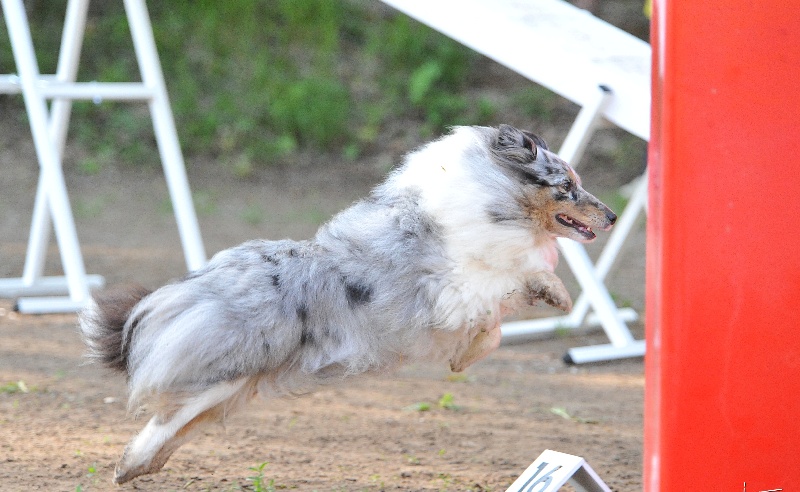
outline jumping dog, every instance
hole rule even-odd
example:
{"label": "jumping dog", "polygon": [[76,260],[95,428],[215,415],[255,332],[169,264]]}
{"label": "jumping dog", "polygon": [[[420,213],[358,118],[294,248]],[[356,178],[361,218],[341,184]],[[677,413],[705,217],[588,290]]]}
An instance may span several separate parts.
{"label": "jumping dog", "polygon": [[268,398],[307,393],[317,386],[360,374],[389,372],[410,361],[448,362],[452,371],[461,371],[490,354],[500,344],[502,317],[539,300],[568,312],[571,308],[570,295],[553,272],[558,259],[556,237],[588,242],[596,238],[593,229],[608,230],[617,218],[610,209],[582,188],[579,176],[536,135],[507,125],[496,127],[461,127],[413,152],[369,196],[336,215],[309,240],[251,241],[217,253],[205,267],[152,292],[141,288],[111,290],[97,295],[80,316],[80,327],[91,358],[127,375],[131,408],[147,408],[153,417],[125,449],[113,480],[119,484],[161,469],[172,453],[205,423],[221,420],[256,395]]}

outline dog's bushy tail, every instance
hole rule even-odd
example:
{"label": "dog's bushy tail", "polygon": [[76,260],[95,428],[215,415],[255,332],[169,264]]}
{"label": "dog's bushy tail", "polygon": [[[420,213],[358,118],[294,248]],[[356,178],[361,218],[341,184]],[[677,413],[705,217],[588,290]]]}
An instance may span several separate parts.
{"label": "dog's bushy tail", "polygon": [[149,289],[139,286],[127,286],[108,289],[94,295],[92,301],[81,313],[79,319],[79,324],[83,339],[89,350],[88,357],[112,369],[126,373],[128,369],[128,355],[130,351],[131,331],[136,327],[132,324],[126,328],[126,324],[132,310],[144,297],[151,293]]}

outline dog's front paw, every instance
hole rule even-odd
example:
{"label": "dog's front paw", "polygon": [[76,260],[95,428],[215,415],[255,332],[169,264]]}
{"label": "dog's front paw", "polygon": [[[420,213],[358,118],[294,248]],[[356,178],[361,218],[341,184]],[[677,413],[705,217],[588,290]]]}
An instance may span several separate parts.
{"label": "dog's front paw", "polygon": [[542,271],[535,274],[528,282],[528,288],[531,304],[538,300],[541,300],[548,304],[565,312],[571,311],[572,307],[572,300],[567,290],[559,278],[553,272]]}

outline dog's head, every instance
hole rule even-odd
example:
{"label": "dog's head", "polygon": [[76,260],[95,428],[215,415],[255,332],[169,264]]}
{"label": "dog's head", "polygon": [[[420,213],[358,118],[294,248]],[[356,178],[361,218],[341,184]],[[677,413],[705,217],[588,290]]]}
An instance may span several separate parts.
{"label": "dog's head", "polygon": [[501,125],[498,129],[490,150],[493,160],[520,186],[517,200],[520,207],[514,214],[501,211],[490,212],[495,220],[518,220],[531,221],[536,228],[542,228],[553,235],[589,243],[596,238],[593,228],[608,230],[618,218],[607,206],[582,188],[580,178],[567,163],[548,150],[546,143],[539,137],[529,132],[520,130],[508,125]]}

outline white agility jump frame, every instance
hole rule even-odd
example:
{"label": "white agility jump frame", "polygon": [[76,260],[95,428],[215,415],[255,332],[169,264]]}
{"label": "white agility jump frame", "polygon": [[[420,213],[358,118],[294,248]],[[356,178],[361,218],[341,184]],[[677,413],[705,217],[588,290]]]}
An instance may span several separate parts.
{"label": "white agility jump frame", "polygon": [[[649,140],[650,110],[650,48],[648,44],[561,0],[439,0],[433,3],[414,0],[382,0],[386,3],[572,101],[582,107],[559,152],[562,158],[576,166],[601,117],[643,139]],[[560,250],[583,290],[571,313],[565,316],[505,323],[502,328],[504,342],[524,340],[539,334],[580,327],[584,324],[601,324],[611,344],[572,348],[565,356],[566,362],[581,363],[644,355],[645,341],[634,339],[625,323],[639,318],[634,310],[617,308],[603,281],[647,201],[647,179],[639,179],[632,196],[617,222],[596,264],[592,262],[582,244],[559,238]]]}
{"label": "white agility jump frame", "polygon": [[[20,312],[35,313],[72,312],[81,308],[89,298],[90,289],[104,284],[102,276],[86,274],[62,170],[62,159],[73,100],[139,100],[148,102],[160,155],[177,222],[188,269],[195,270],[205,265],[206,257],[188,184],[187,176],[147,10],[144,0],[123,0],[141,76],[142,83],[120,83],[76,82],[89,0],[68,0],[56,75],[40,75],[33,46],[29,24],[22,0],[1,0],[18,74],[0,76],[0,93],[23,95],[40,168],[40,172],[23,274],[21,278],[0,279],[0,297],[19,297],[16,307]],[[43,276],[51,219],[55,232],[65,276],[47,277]],[[47,108],[47,99],[52,100],[51,109]]]}

